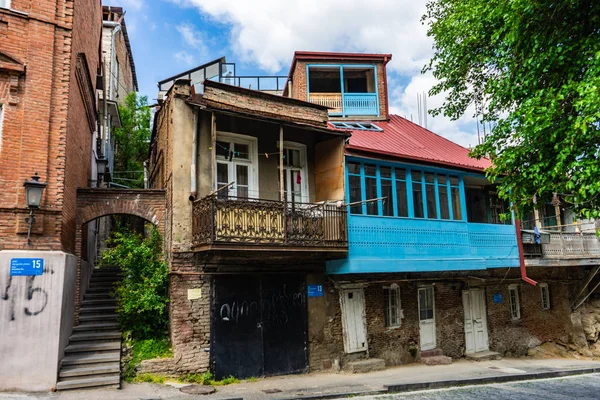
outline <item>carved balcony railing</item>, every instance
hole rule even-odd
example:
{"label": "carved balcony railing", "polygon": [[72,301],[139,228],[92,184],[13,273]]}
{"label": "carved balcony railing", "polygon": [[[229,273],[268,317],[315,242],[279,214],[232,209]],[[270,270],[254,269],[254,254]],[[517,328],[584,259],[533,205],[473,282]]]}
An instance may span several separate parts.
{"label": "carved balcony railing", "polygon": [[332,114],[342,114],[343,105],[341,93],[310,93],[310,102],[316,104],[328,107],[330,108],[329,113]]}
{"label": "carved balcony railing", "polygon": [[193,243],[194,247],[216,244],[266,245],[277,246],[347,249],[348,244],[347,233],[347,213],[346,208],[328,204],[291,203],[269,200],[237,198],[233,197],[221,198],[213,195],[193,202]]}
{"label": "carved balcony railing", "polygon": [[378,116],[378,98],[377,93],[309,93],[309,101],[313,103],[328,107],[330,108],[329,113],[331,115],[358,116]]}

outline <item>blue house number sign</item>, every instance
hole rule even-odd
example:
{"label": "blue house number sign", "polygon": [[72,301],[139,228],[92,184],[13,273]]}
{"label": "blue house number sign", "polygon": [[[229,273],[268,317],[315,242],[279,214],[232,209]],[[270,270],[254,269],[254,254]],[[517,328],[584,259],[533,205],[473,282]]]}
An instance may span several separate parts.
{"label": "blue house number sign", "polygon": [[10,265],[10,276],[31,276],[42,275],[43,272],[44,260],[40,258],[12,258]]}
{"label": "blue house number sign", "polygon": [[497,293],[493,295],[493,302],[497,304],[497,303],[501,303],[503,302],[503,298],[501,293]]}
{"label": "blue house number sign", "polygon": [[308,287],[308,297],[322,297],[323,295],[323,286],[321,285],[315,284],[313,285],[309,284]]}

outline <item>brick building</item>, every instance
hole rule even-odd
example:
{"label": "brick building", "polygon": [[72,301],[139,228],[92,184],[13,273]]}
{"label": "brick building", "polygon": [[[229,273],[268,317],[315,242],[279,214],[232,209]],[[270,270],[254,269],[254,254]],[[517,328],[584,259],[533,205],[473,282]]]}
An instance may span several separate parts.
{"label": "brick building", "polygon": [[[0,285],[3,289],[0,299],[0,355],[3,361],[0,371],[0,389],[47,390],[56,384],[58,364],[72,328],[76,273],[76,259],[72,254],[75,247],[75,219],[76,187],[87,187],[89,179],[94,179],[92,168],[95,163],[93,138],[98,129],[96,83],[101,71],[101,42],[102,8],[99,0],[58,1],[54,0],[9,0],[0,4],[0,76]],[[23,182],[35,173],[47,184],[31,231],[31,245],[28,245],[26,217],[28,213]],[[11,269],[12,259],[35,258],[43,262],[43,274],[35,276],[15,276]]]}
{"label": "brick building", "polygon": [[523,281],[515,220],[500,218],[510,210],[500,200],[484,172],[490,161],[470,159],[468,150],[388,111],[386,66],[392,55],[296,52],[281,98],[238,87],[243,78],[225,74],[225,59],[219,59],[159,83],[162,100],[155,121],[149,165],[152,186],[166,189],[168,221],[165,230],[171,274],[171,336],[176,357],[144,363],[146,371],[199,372],[209,369],[217,376],[254,376],[343,367],[351,370],[365,361],[375,368],[412,362],[447,363],[453,358],[527,354],[531,348],[546,342],[568,343],[572,337],[571,304],[594,259],[531,258],[527,273],[540,284],[534,287]]}

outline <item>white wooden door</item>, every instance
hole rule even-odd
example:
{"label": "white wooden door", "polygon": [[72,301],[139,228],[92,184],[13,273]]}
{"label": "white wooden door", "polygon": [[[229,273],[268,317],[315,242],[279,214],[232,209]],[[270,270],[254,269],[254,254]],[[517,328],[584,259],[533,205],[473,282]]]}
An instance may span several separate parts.
{"label": "white wooden door", "polygon": [[434,290],[433,286],[418,288],[419,323],[420,331],[420,344],[421,350],[430,350],[436,348],[436,337],[435,314]]}
{"label": "white wooden door", "polygon": [[363,288],[346,288],[340,290],[340,299],[342,315],[342,322],[344,349],[346,353],[351,353],[367,351],[368,347],[366,333],[367,333],[366,322],[364,293]]}
{"label": "white wooden door", "polygon": [[466,354],[489,350],[486,312],[484,291],[479,289],[463,291],[464,318],[466,349]]}

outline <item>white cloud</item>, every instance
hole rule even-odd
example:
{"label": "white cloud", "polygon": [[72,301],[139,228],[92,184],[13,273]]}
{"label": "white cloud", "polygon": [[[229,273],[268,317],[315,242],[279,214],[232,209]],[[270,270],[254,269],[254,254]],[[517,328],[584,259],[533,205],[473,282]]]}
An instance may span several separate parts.
{"label": "white cloud", "polygon": [[186,22],[176,26],[177,31],[181,34],[183,41],[189,46],[199,51],[203,57],[205,55],[208,53],[208,49],[206,43],[203,33],[195,29],[195,27],[191,24]]}
{"label": "white cloud", "polygon": [[126,10],[133,10],[137,11],[141,10],[143,5],[144,5],[144,0],[120,0],[119,2],[118,0],[118,5],[122,7]]}
{"label": "white cloud", "polygon": [[175,61],[176,60],[179,64],[183,64],[185,66],[191,66],[194,62],[194,58],[192,55],[185,51],[180,51],[174,54]]}
{"label": "white cloud", "polygon": [[421,15],[425,12],[425,2],[417,5],[411,0],[288,0],[284,1],[278,0],[181,0],[178,4],[195,6],[207,17],[231,26],[230,45],[240,61],[257,63],[260,67],[272,73],[277,72],[288,65],[295,50],[332,51],[363,51],[393,53],[394,58],[388,67],[404,73],[414,73],[420,70],[430,57],[432,41],[425,35],[426,29],[420,22]]}
{"label": "white cloud", "polygon": [[[413,114],[413,121],[417,121],[417,93],[427,92],[435,81],[431,75],[421,76],[420,71],[432,55],[432,39],[426,36],[427,27],[421,23],[421,17],[426,12],[425,1],[415,2],[411,0],[251,0],[169,0],[183,7],[196,7],[204,18],[229,26],[229,45],[233,53],[233,61],[251,63],[270,73],[286,72],[295,50],[392,53],[393,57],[388,67],[391,76],[401,76],[406,85],[401,85],[399,80],[392,79],[388,82],[391,110],[402,116]],[[452,121],[442,116],[428,118],[429,129],[464,146],[477,144],[476,124],[470,113],[458,121]],[[429,110],[442,104],[443,96],[428,99]]]}

